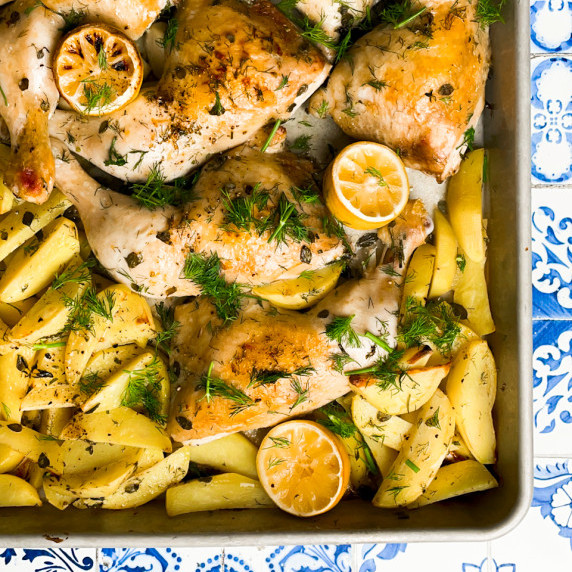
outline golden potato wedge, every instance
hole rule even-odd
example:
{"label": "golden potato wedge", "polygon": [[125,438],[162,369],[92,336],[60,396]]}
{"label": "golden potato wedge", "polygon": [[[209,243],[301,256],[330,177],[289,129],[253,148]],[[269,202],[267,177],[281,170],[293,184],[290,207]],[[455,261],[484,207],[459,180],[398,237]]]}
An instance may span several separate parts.
{"label": "golden potato wedge", "polygon": [[[6,324],[8,328],[12,328],[30,308],[32,308],[37,301],[36,297],[33,296],[13,303],[0,302],[0,320],[2,324]],[[0,331],[4,331],[2,327],[0,327]]]}
{"label": "golden potato wedge", "polygon": [[12,192],[4,183],[2,177],[0,177],[0,216],[10,211],[14,204],[14,196]]}
{"label": "golden potato wedge", "polygon": [[69,441],[64,441],[61,446],[61,453],[64,470],[64,474],[88,473],[99,469],[107,465],[115,463],[124,458],[133,457],[141,451],[141,448],[107,443],[100,443],[78,440],[71,440]]}
{"label": "golden potato wedge", "polygon": [[170,439],[162,427],[153,422],[148,418],[127,407],[122,406],[110,411],[97,411],[90,413],[79,413],[64,427],[59,439],[86,440],[102,443],[108,443],[146,448],[153,447],[161,448],[163,451],[170,452],[172,447]]}
{"label": "golden potato wedge", "polygon": [[383,476],[387,475],[398,454],[396,450],[384,445],[381,441],[368,436],[364,435],[364,439],[370,450],[381,475]]}
{"label": "golden potato wedge", "polygon": [[485,336],[495,331],[495,327],[490,308],[485,272],[484,263],[476,263],[467,258],[464,270],[460,272],[454,290],[454,302],[464,307],[467,312],[467,322],[469,327],[480,336]]}
{"label": "golden potato wedge", "polygon": [[[33,306],[19,320],[10,331],[10,338],[21,343],[32,344],[43,338],[48,338],[57,334],[63,330],[71,310],[64,302],[66,298],[75,299],[83,294],[92,281],[88,278],[83,282],[67,282],[57,289],[49,288]],[[81,272],[78,268],[84,263],[78,253],[71,260],[64,270],[65,273]]]}
{"label": "golden potato wedge", "polygon": [[47,502],[60,510],[64,510],[74,502],[77,498],[76,496],[64,490],[63,488],[59,486],[59,481],[56,475],[45,474],[43,478],[43,489]]}
{"label": "golden potato wedge", "polygon": [[44,238],[40,241],[35,237],[19,248],[0,279],[0,298],[3,302],[12,303],[36,294],[49,285],[55,276],[71,259],[75,255],[79,253],[79,241],[77,235],[77,228],[73,222],[64,218],[60,218],[47,225],[44,231]]}
{"label": "golden potato wedge", "polygon": [[258,478],[256,464],[257,448],[242,434],[237,433],[208,442],[201,445],[191,446],[190,451],[190,461],[211,467],[223,472],[237,473],[244,476],[256,479]]}
{"label": "golden potato wedge", "polygon": [[66,424],[71,420],[75,412],[73,408],[52,408],[50,409],[45,409],[42,413],[40,428],[40,433],[52,436],[57,438]]}
{"label": "golden potato wedge", "polygon": [[134,474],[135,476],[163,460],[164,458],[164,453],[162,449],[156,448],[147,448],[142,450],[142,451],[137,464],[137,468]]}
{"label": "golden potato wedge", "polygon": [[447,219],[439,209],[435,209],[434,220],[435,228],[434,232],[435,242],[435,262],[429,295],[429,298],[434,298],[442,296],[451,290],[457,269],[456,256],[457,258],[457,241],[452,228]]}
{"label": "golden potato wedge", "polygon": [[394,384],[380,383],[370,376],[366,375],[351,375],[350,381],[353,391],[361,395],[374,407],[382,413],[393,415],[399,415],[417,410],[430,399],[441,382],[449,372],[450,363],[442,365],[422,368],[413,368],[400,375],[396,375]]}
{"label": "golden potato wedge", "polygon": [[49,224],[71,206],[71,202],[58,190],[54,190],[45,203],[41,205],[24,202],[13,207],[12,211],[0,220],[0,260],[4,260],[8,255],[22,245],[39,231]]}
{"label": "golden potato wedge", "polygon": [[462,437],[456,428],[448,453],[447,459],[456,462],[467,459],[472,459],[474,458]]}
{"label": "golden potato wedge", "polygon": [[124,368],[124,365],[143,352],[141,348],[135,344],[128,344],[115,347],[113,346],[94,353],[88,362],[82,377],[89,376],[96,376],[103,381],[108,378],[119,370]]}
{"label": "golden potato wedge", "polygon": [[33,506],[40,506],[42,503],[36,489],[23,479],[12,475],[0,474],[0,507]]}
{"label": "golden potato wedge", "polygon": [[225,473],[209,477],[192,480],[188,482],[168,489],[166,495],[166,509],[169,516],[175,516],[187,513],[213,510],[228,509],[262,508],[276,506],[258,481],[235,473]]}
{"label": "golden potato wedge", "polygon": [[462,163],[458,172],[449,179],[447,198],[447,203],[450,223],[455,233],[458,243],[469,259],[477,263],[483,263],[485,259],[485,246],[483,238],[482,193],[484,158],[485,149],[478,149],[469,153]]}
{"label": "golden potato wedge", "polygon": [[459,353],[453,362],[446,386],[446,392],[452,404],[458,431],[476,460],[484,464],[494,463],[496,458],[496,439],[492,416],[492,410],[496,396],[497,380],[497,373],[494,358],[485,340],[469,342]]}
{"label": "golden potato wedge", "polygon": [[78,499],[73,505],[79,508],[86,508],[93,506],[114,510],[137,507],[157,497],[170,487],[183,479],[188,471],[189,459],[189,447],[185,446],[179,449],[148,469],[126,480],[115,493],[103,499]]}
{"label": "golden potato wedge", "polygon": [[41,468],[60,475],[63,470],[63,465],[61,454],[60,443],[34,430],[14,422],[0,421],[0,444],[6,445],[23,454],[30,460],[39,464]]}
{"label": "golden potato wedge", "polygon": [[418,508],[430,504],[462,495],[486,490],[497,487],[498,483],[491,473],[480,463],[474,460],[466,460],[443,466],[438,470],[436,475],[423,494],[415,501],[408,508]]}
{"label": "golden potato wedge", "polygon": [[403,444],[405,436],[410,431],[412,424],[394,415],[389,415],[380,411],[373,406],[361,395],[354,395],[352,402],[352,417],[354,422],[362,434],[370,437],[393,449],[400,450]]}
{"label": "golden potato wedge", "polygon": [[5,473],[14,471],[19,464],[25,459],[25,455],[20,452],[13,449],[7,445],[1,444],[0,447],[0,473]]}
{"label": "golden potato wedge", "polygon": [[433,396],[419,411],[417,423],[413,427],[408,440],[398,455],[389,473],[385,476],[379,489],[373,500],[374,506],[385,508],[408,505],[415,501],[427,488],[435,476],[447,453],[454,431],[455,424],[452,407],[446,395],[438,389]]}
{"label": "golden potato wedge", "polygon": [[406,310],[406,302],[408,298],[412,297],[419,303],[424,304],[428,294],[434,269],[435,257],[435,247],[430,244],[423,244],[416,249],[409,264],[403,287],[402,301],[400,311],[400,315],[402,318]]}
{"label": "golden potato wedge", "polygon": [[12,351],[0,356],[0,419],[18,422],[21,422],[22,412],[22,403],[28,390],[31,370],[35,354],[33,350],[26,348],[21,348],[16,351]]}
{"label": "golden potato wedge", "polygon": [[298,310],[309,307],[324,297],[335,287],[343,268],[343,263],[337,262],[318,270],[307,272],[297,278],[277,281],[266,285],[256,287],[252,289],[252,294],[268,301],[276,307],[294,310]]}

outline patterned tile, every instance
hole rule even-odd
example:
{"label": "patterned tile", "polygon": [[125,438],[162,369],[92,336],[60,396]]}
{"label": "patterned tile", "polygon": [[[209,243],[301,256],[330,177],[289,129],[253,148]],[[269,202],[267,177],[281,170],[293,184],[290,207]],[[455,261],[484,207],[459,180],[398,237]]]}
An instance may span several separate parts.
{"label": "patterned tile", "polygon": [[572,45],[572,2],[565,0],[540,0],[536,1],[531,1],[530,13],[531,33],[531,52],[535,53],[550,52],[557,53],[571,51]]}
{"label": "patterned tile", "polygon": [[535,468],[535,486],[532,507],[522,523],[513,531],[504,537],[491,543],[491,552],[492,558],[502,572],[512,572],[567,571],[572,570],[572,545],[570,541],[572,536],[572,461],[543,459],[537,461]]}
{"label": "patterned tile", "polygon": [[537,184],[544,183],[566,183],[572,180],[572,60],[565,57],[552,57],[550,58],[535,58],[532,62],[531,107],[531,119],[532,127],[531,142],[532,164],[532,182]]}
{"label": "patterned tile", "polygon": [[533,295],[533,318],[572,318],[572,205],[570,190],[562,187],[553,187],[549,188],[532,188],[532,271]]}
{"label": "patterned tile", "polygon": [[0,548],[0,570],[6,572],[96,572],[96,549],[61,549],[57,548],[43,549],[24,549]]}
{"label": "patterned tile", "polygon": [[[225,571],[223,553],[222,549],[190,548],[148,548],[144,549],[138,548],[120,548],[114,549],[108,548],[98,550],[98,556],[99,572],[221,572]],[[249,568],[229,567],[229,572],[251,572]]]}

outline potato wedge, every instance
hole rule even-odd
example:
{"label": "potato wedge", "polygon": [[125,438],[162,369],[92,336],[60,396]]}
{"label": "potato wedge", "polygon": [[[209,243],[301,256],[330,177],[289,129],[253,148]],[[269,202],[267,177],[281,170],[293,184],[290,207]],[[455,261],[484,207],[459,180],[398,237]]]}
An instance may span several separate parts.
{"label": "potato wedge", "polygon": [[43,478],[43,489],[47,502],[60,510],[64,510],[78,499],[76,496],[64,490],[59,484],[59,480],[55,475],[45,474]]}
{"label": "potato wedge", "polygon": [[25,455],[20,452],[13,449],[7,445],[1,444],[0,447],[0,474],[3,473],[11,472],[25,459]]}
{"label": "potato wedge", "polygon": [[474,458],[463,439],[460,435],[457,429],[456,429],[448,452],[447,459],[453,462],[457,462],[461,460],[470,459]]}
{"label": "potato wedge", "polygon": [[485,336],[495,331],[495,327],[490,308],[485,272],[484,263],[476,263],[467,258],[464,270],[460,273],[454,289],[454,302],[464,307],[467,312],[467,322],[469,327],[480,336]]}
{"label": "potato wedge", "polygon": [[71,259],[75,255],[79,253],[79,243],[76,226],[71,220],[60,218],[47,225],[44,231],[44,237],[41,241],[34,237],[16,251],[5,272],[0,279],[0,298],[3,302],[12,303],[34,295],[49,285],[55,276]]}
{"label": "potato wedge", "polygon": [[183,479],[188,471],[189,461],[189,447],[187,446],[179,449],[148,469],[126,480],[115,493],[103,499],[78,499],[73,505],[79,508],[86,508],[93,506],[114,510],[137,507],[157,497],[170,487]]}
{"label": "potato wedge", "polygon": [[497,373],[494,358],[485,340],[469,342],[459,353],[453,362],[446,386],[446,392],[452,404],[458,431],[476,460],[484,464],[494,463],[496,458],[496,439],[492,416],[492,410],[496,396],[497,380]]}
{"label": "potato wedge", "polygon": [[409,505],[409,508],[418,508],[430,504],[462,495],[486,490],[497,487],[498,483],[491,473],[480,463],[474,460],[467,460],[443,466],[439,469],[435,477],[426,490],[416,501]]}
{"label": "potato wedge", "polygon": [[61,446],[61,452],[64,470],[64,474],[88,473],[117,462],[124,458],[132,458],[142,450],[140,448],[114,444],[104,443],[96,443],[87,441],[75,440],[64,441]]}
{"label": "potato wedge", "polygon": [[122,406],[110,411],[96,411],[92,413],[79,413],[64,427],[59,439],[86,440],[102,443],[108,443],[140,447],[160,447],[163,451],[170,452],[172,447],[170,439],[162,427],[153,422],[148,418],[127,407]]}
{"label": "potato wedge", "polygon": [[157,448],[147,448],[142,450],[142,451],[137,464],[137,468],[134,474],[135,476],[163,460],[164,458],[164,453],[161,449]]}
{"label": "potato wedge", "polygon": [[343,263],[333,263],[321,269],[309,272],[297,278],[277,281],[266,285],[256,287],[252,289],[252,294],[268,301],[276,307],[294,310],[298,310],[309,307],[324,297],[335,287],[343,268]]}
{"label": "potato wedge", "polygon": [[191,446],[190,451],[190,461],[211,467],[223,472],[237,473],[254,479],[258,478],[256,463],[257,448],[243,435],[236,433],[201,445]]}
{"label": "potato wedge", "polygon": [[478,149],[469,153],[462,163],[458,172],[450,178],[448,186],[447,201],[450,222],[460,246],[469,259],[477,263],[483,263],[485,259],[485,246],[483,238],[482,194],[484,158],[484,149]]}
{"label": "potato wedge", "polygon": [[4,260],[8,255],[22,245],[55,219],[71,206],[71,202],[58,190],[54,190],[44,204],[40,205],[25,202],[13,207],[12,211],[0,221],[0,260]]}
{"label": "potato wedge", "polygon": [[402,301],[400,309],[400,317],[402,318],[406,311],[406,305],[408,298],[413,298],[419,303],[424,304],[428,294],[434,269],[436,251],[434,246],[430,244],[423,244],[416,249],[409,264],[403,287]]}
{"label": "potato wedge", "polygon": [[457,241],[452,228],[447,219],[439,209],[435,209],[434,220],[435,228],[434,232],[435,242],[435,262],[429,295],[429,298],[434,298],[442,296],[451,290],[457,269],[456,256],[457,258]]}
{"label": "potato wedge", "polygon": [[119,370],[123,369],[124,365],[143,352],[141,348],[135,344],[127,344],[115,347],[111,347],[94,353],[88,362],[84,372],[84,376],[91,376],[95,375],[99,378],[103,380],[108,378]]}
{"label": "potato wedge", "polygon": [[35,352],[27,348],[22,348],[18,350],[10,352],[0,356],[0,419],[20,422],[22,415],[22,403],[28,390],[28,386],[30,381],[30,374]]}
{"label": "potato wedge", "polygon": [[430,399],[441,382],[449,372],[450,364],[411,369],[400,376],[396,375],[395,384],[385,384],[381,385],[372,377],[365,375],[354,375],[350,377],[350,383],[354,392],[360,394],[374,407],[382,413],[393,415],[398,415],[417,410]]}
{"label": "potato wedge", "polygon": [[[32,344],[43,338],[48,338],[59,333],[65,327],[70,311],[70,307],[63,302],[67,298],[75,299],[83,294],[92,281],[88,279],[83,282],[68,282],[56,290],[50,287],[35,304],[20,319],[10,332],[10,338],[21,343]],[[83,262],[79,254],[74,256],[65,268],[64,272],[72,272],[78,269]]]}
{"label": "potato wedge", "polygon": [[396,450],[384,445],[381,441],[368,436],[364,435],[364,439],[370,450],[381,475],[383,476],[387,475],[398,454]]}
{"label": "potato wedge", "polygon": [[276,506],[258,481],[235,473],[226,473],[194,480],[168,489],[166,495],[166,508],[168,516],[175,516],[186,513],[212,510],[229,509],[262,508]]}
{"label": "potato wedge", "polygon": [[23,479],[12,475],[0,474],[0,507],[33,506],[40,506],[42,503],[36,489]]}
{"label": "potato wedge", "polygon": [[[37,301],[37,297],[32,297],[12,303],[0,302],[0,317],[1,323],[6,324],[8,328],[12,328],[30,308],[32,308]],[[0,331],[4,331],[2,327],[0,327]]]}
{"label": "potato wedge", "polygon": [[63,463],[61,455],[60,443],[33,430],[18,423],[4,421],[0,421],[0,444],[6,445],[23,454],[30,460],[39,464],[41,468],[57,474],[61,474],[63,470]]}
{"label": "potato wedge", "polygon": [[70,421],[74,413],[74,408],[57,408],[45,409],[42,413],[40,428],[40,433],[52,436],[57,438],[66,424]]}
{"label": "potato wedge", "polygon": [[410,431],[412,424],[398,417],[386,414],[381,412],[370,404],[362,395],[355,395],[352,401],[352,417],[354,422],[362,434],[372,438],[376,441],[396,450],[400,450],[403,444],[405,436]]}
{"label": "potato wedge", "polygon": [[10,189],[5,185],[3,180],[0,175],[0,216],[10,211],[14,204],[14,195]]}
{"label": "potato wedge", "polygon": [[454,433],[455,424],[452,407],[446,395],[438,389],[431,399],[419,410],[417,423],[413,427],[408,440],[398,455],[390,471],[385,477],[373,501],[374,506],[385,508],[408,505],[417,499],[429,485],[435,476],[447,453]]}

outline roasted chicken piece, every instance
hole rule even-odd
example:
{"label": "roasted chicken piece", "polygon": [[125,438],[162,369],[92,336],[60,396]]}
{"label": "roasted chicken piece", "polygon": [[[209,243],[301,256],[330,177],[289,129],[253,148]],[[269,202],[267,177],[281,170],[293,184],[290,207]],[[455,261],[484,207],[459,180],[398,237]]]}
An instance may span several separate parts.
{"label": "roasted chicken piece", "polygon": [[19,0],[0,9],[0,114],[9,129],[12,152],[11,167],[5,174],[6,182],[16,195],[30,202],[41,203],[47,199],[54,183],[54,160],[51,152],[48,131],[48,118],[55,109],[59,98],[59,94],[54,81],[51,66],[51,58],[64,21],[62,17],[46,9],[34,0]]}
{"label": "roasted chicken piece", "polygon": [[425,11],[405,26],[397,29],[384,25],[376,28],[356,42],[347,55],[334,69],[325,88],[318,91],[310,102],[311,112],[321,115],[330,114],[338,125],[351,137],[381,142],[397,150],[407,166],[424,171],[442,181],[455,172],[459,167],[465,131],[477,124],[484,105],[484,89],[489,67],[489,51],[488,30],[475,20],[476,3],[465,0],[434,0],[423,3],[412,3],[412,14],[425,7]]}
{"label": "roasted chicken piece", "polygon": [[337,317],[355,316],[351,324],[358,334],[372,333],[385,339],[390,345],[394,344],[397,327],[397,316],[401,293],[400,286],[407,262],[415,248],[423,242],[432,228],[432,223],[420,201],[410,201],[398,220],[382,231],[381,236],[394,251],[391,272],[386,266],[372,267],[363,279],[346,282],[337,288],[307,313],[283,311],[251,301],[237,320],[228,325],[224,325],[210,302],[203,298],[176,308],[175,319],[181,324],[174,345],[173,360],[181,372],[180,381],[182,385],[171,412],[168,429],[175,440],[187,443],[200,443],[235,432],[271,426],[291,416],[307,413],[347,393],[350,389],[348,379],[335,364],[337,355],[346,353],[357,361],[345,369],[352,369],[369,363],[384,352],[361,336],[362,348],[354,348],[329,338],[325,333],[327,325]]}
{"label": "roasted chicken piece", "polygon": [[70,148],[102,169],[123,180],[144,181],[160,162],[161,173],[169,180],[186,174],[213,154],[243,143],[270,120],[286,117],[322,83],[330,68],[321,53],[299,34],[290,21],[267,0],[258,0],[248,3],[237,0],[185,0],[177,12],[178,30],[172,46],[167,49],[168,55],[163,76],[156,87],[145,89],[138,99],[124,109],[106,117],[85,119],[72,112],[58,111],[55,115],[51,131],[52,135],[69,144]]}
{"label": "roasted chicken piece", "polygon": [[190,252],[208,258],[215,254],[219,257],[223,275],[228,282],[255,285],[298,276],[302,271],[318,269],[339,258],[344,253],[343,232],[328,216],[326,208],[316,199],[318,195],[312,179],[314,164],[289,152],[261,153],[260,146],[245,145],[212,159],[202,170],[188,202],[182,206],[148,210],[132,198],[106,189],[86,174],[74,158],[59,144],[56,173],[58,188],[72,200],[78,209],[90,244],[99,260],[117,280],[154,297],[193,295],[200,293],[197,284],[183,277],[185,261]]}

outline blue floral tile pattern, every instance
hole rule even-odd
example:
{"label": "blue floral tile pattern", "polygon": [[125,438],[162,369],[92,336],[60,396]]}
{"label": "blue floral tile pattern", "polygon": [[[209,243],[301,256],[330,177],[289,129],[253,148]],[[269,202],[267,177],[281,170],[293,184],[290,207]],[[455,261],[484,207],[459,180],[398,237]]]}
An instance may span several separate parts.
{"label": "blue floral tile pattern", "polygon": [[531,110],[532,132],[531,140],[532,152],[532,174],[534,183],[560,183],[569,182],[572,176],[572,60],[565,57],[553,57],[548,59],[539,58],[533,61],[531,93]]}
{"label": "blue floral tile pattern", "polygon": [[96,557],[96,551],[91,549],[16,549],[8,548],[0,552],[0,570],[12,570],[15,572],[25,571],[44,572],[80,572],[95,571]]}
{"label": "blue floral tile pattern", "polygon": [[351,568],[351,545],[299,545],[292,547],[279,547],[271,553],[265,560],[269,572],[300,572],[304,571],[311,572],[350,572]]}
{"label": "blue floral tile pattern", "polygon": [[552,52],[557,53],[571,51],[572,45],[572,2],[565,0],[538,0],[531,3],[530,13],[531,29],[531,51],[536,52]]}

